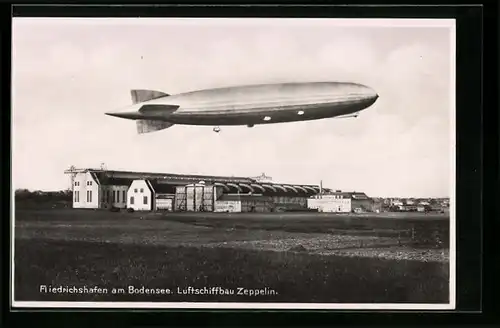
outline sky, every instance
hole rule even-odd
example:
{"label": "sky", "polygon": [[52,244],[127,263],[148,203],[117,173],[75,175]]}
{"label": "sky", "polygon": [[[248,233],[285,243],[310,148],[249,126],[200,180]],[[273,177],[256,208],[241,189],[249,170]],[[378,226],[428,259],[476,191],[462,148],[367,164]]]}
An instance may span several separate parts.
{"label": "sky", "polygon": [[[452,192],[451,166],[454,159],[454,21],[412,20],[265,19],[79,18],[14,18],[12,42],[12,171],[14,188],[27,188],[33,190],[57,190],[70,188],[70,180],[63,171],[73,165],[79,168],[98,167],[103,163],[110,170],[120,170],[233,176],[256,176],[264,172],[280,183],[319,184],[322,179],[324,187],[349,191],[362,191],[373,197],[449,197]],[[134,122],[103,115],[131,104],[130,89],[151,89],[173,94],[207,88],[247,84],[309,81],[333,81],[361,83],[374,89],[380,96],[376,103],[356,118],[260,125],[251,128],[221,126],[221,133],[214,133],[211,127],[177,125],[162,131],[138,135]]]}

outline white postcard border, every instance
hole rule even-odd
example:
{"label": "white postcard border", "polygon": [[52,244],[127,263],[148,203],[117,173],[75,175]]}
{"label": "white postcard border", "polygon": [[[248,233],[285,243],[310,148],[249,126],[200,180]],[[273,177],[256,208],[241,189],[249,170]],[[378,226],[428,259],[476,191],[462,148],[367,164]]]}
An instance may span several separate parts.
{"label": "white postcard border", "polygon": [[[108,302],[78,302],[68,301],[62,302],[40,301],[15,301],[14,275],[15,265],[15,197],[14,179],[12,173],[13,156],[11,151],[11,203],[11,253],[11,270],[10,275],[11,287],[10,291],[11,308],[47,308],[129,309],[237,309],[326,310],[330,309],[334,310],[453,310],[456,306],[456,186],[456,66],[456,19],[311,19],[307,18],[295,19],[288,18],[278,19],[266,19],[266,20],[279,23],[292,21],[299,22],[314,20],[330,21],[332,27],[344,26],[348,27],[371,26],[376,22],[377,27],[450,27],[450,108],[450,123],[451,127],[450,144],[452,148],[450,163],[451,168],[450,191],[450,218],[449,303],[431,304],[393,303],[279,303],[253,302],[249,303],[223,302]],[[212,21],[235,22],[241,19],[229,18],[197,18],[192,20]],[[121,18],[105,18],[100,22],[111,23],[117,20],[130,20],[126,23],[139,22],[139,19]],[[15,131],[12,114],[11,117],[11,150],[14,145]],[[49,18],[53,20],[83,20],[83,18]],[[166,18],[146,18],[141,21],[146,20],[155,23]],[[193,18],[169,18],[168,21],[189,20]],[[48,18],[29,18],[40,20]],[[25,18],[16,17],[16,20]],[[11,84],[14,78],[12,74]]]}

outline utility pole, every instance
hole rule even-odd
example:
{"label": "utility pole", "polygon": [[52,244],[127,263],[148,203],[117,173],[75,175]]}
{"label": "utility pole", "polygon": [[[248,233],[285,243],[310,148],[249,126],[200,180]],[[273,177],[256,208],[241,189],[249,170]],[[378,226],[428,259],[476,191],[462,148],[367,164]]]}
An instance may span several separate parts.
{"label": "utility pole", "polygon": [[67,172],[70,174],[70,179],[71,187],[69,189],[73,194],[74,190],[74,182],[77,172],[77,170],[75,166],[73,165],[71,165],[68,170]]}

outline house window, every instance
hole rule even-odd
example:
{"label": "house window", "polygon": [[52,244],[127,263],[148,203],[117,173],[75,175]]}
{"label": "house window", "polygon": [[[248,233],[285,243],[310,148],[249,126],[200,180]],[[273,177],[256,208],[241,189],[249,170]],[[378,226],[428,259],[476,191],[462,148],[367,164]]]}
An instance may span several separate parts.
{"label": "house window", "polygon": [[77,197],[76,202],[79,202],[79,191],[75,192],[77,193],[76,197],[77,195],[76,199]]}
{"label": "house window", "polygon": [[112,198],[111,194],[111,190],[109,190],[107,191],[108,195],[107,200],[109,203],[111,200],[111,196]]}
{"label": "house window", "polygon": [[144,191],[142,187],[140,190],[140,193],[144,193],[142,192]]}
{"label": "house window", "polygon": [[113,202],[116,202],[116,190],[113,190]]}
{"label": "house window", "polygon": [[116,192],[117,198],[116,202],[119,203],[120,201],[120,195],[119,191]]}
{"label": "house window", "polygon": [[92,181],[89,181],[89,185],[91,186],[92,185]]}
{"label": "house window", "polygon": [[74,194],[74,202],[78,201],[77,200],[77,191],[75,191]]}
{"label": "house window", "polygon": [[138,190],[136,189],[134,189],[134,193],[137,193]]}
{"label": "house window", "polygon": [[122,199],[123,197],[123,202],[126,202],[126,192],[127,191],[123,190],[123,195]]}
{"label": "house window", "polygon": [[147,205],[148,203],[148,198],[149,197],[145,196],[143,198],[143,204]]}
{"label": "house window", "polygon": [[92,202],[92,191],[89,191],[89,200],[90,198],[89,202]]}
{"label": "house window", "polygon": [[130,204],[132,204],[133,206],[134,202],[134,197],[132,197],[134,196],[130,197]]}
{"label": "house window", "polygon": [[74,185],[77,186],[77,182],[75,182]]}
{"label": "house window", "polygon": [[87,189],[86,194],[86,202],[89,202],[89,192]]}

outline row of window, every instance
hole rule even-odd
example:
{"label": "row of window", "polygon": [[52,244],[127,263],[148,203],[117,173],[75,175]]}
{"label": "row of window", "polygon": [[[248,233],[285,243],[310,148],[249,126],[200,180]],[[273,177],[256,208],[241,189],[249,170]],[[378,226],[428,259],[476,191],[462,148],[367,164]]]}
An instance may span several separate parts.
{"label": "row of window", "polygon": [[[92,191],[87,191],[86,194],[86,202],[92,202]],[[80,197],[79,196],[80,192],[79,191],[75,191],[74,194],[74,200],[75,202],[79,202],[80,201]]]}
{"label": "row of window", "polygon": [[[118,203],[121,201],[125,202],[126,200],[126,190],[122,190],[121,192],[121,194],[119,190],[112,190],[114,191],[109,190],[108,191],[104,191],[102,194],[102,201],[108,203],[106,202],[111,202]],[[120,193],[122,196],[120,201],[120,199]]]}
{"label": "row of window", "polygon": [[[148,198],[149,197],[145,196],[143,198],[143,204],[146,205],[148,204]],[[131,196],[130,199],[130,204],[133,205],[135,201],[134,198],[134,196]]]}
{"label": "row of window", "polygon": [[[74,185],[76,186],[80,186],[80,182],[79,181],[75,181]],[[92,186],[92,181],[87,181],[86,184],[88,186]]]}
{"label": "row of window", "polygon": [[[140,193],[143,193],[144,191],[144,189],[142,188],[140,188]],[[137,193],[138,191],[138,189],[134,189],[134,193]]]}
{"label": "row of window", "polygon": [[[111,196],[111,190],[106,191],[108,192],[103,192],[103,202],[107,202],[111,200],[112,199],[114,203],[119,203],[120,201],[120,191],[114,190],[113,191],[113,196]],[[86,202],[92,202],[92,190],[91,192],[90,190],[86,192]],[[79,202],[80,200],[80,196],[79,198],[80,191],[75,191],[74,194],[74,202]],[[143,196],[143,204],[146,205],[148,204],[148,196]],[[122,199],[125,203],[126,197],[126,192],[124,189],[121,194],[122,194]],[[133,196],[131,197],[130,198],[130,204],[134,204],[135,201]]]}

